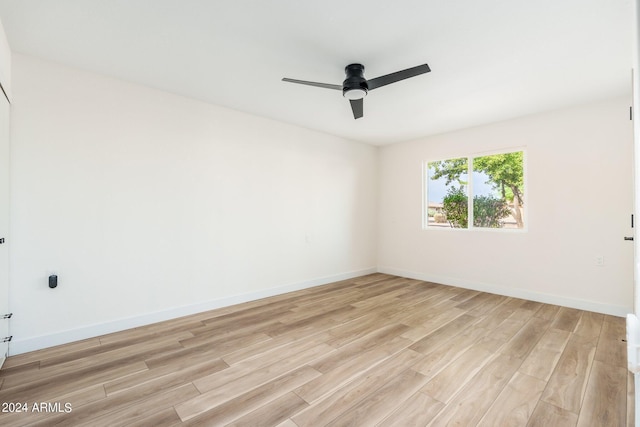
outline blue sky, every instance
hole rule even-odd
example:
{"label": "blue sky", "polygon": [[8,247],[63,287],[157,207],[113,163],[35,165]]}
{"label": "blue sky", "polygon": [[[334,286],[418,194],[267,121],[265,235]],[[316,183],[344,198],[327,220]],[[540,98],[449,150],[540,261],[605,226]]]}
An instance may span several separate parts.
{"label": "blue sky", "polygon": [[[445,177],[435,180],[428,179],[428,183],[427,194],[429,203],[441,203],[447,192],[446,179]],[[492,186],[486,183],[488,179],[487,175],[481,172],[477,172],[473,171],[473,179],[474,195],[487,195],[491,194],[499,198],[499,194],[493,190]],[[466,175],[460,179],[466,180]],[[457,183],[453,183],[449,186],[455,185],[457,187]]]}

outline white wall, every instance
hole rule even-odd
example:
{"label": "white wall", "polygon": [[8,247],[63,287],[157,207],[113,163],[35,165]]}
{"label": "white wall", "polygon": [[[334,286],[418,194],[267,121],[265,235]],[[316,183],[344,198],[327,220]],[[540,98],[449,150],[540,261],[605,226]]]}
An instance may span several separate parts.
{"label": "white wall", "polygon": [[[633,208],[633,149],[632,126],[629,116],[630,98],[612,100],[565,110],[546,113],[385,147],[380,152],[380,184],[378,266],[381,271],[449,284],[620,315],[633,311],[633,243],[624,241],[622,237],[631,235],[630,218]],[[421,230],[422,201],[421,162],[522,146],[526,148],[526,195],[528,232],[443,230]],[[595,256],[604,256],[605,266],[595,266]]]}
{"label": "white wall", "polygon": [[[14,55],[13,82],[12,232],[13,238],[11,306],[14,313],[12,354],[193,312],[375,271],[376,259],[377,148],[302,129],[21,55]],[[49,273],[57,273],[60,285],[53,291],[46,286]]]}
{"label": "white wall", "polygon": [[8,96],[11,97],[11,60],[12,56],[8,41],[5,34],[4,29],[1,21],[0,24],[0,82],[7,93]]}
{"label": "white wall", "polygon": [[[379,149],[20,55],[13,55],[12,156],[12,326],[12,354],[374,271],[377,264],[380,271],[620,315],[632,310],[633,246],[621,238],[632,233],[628,219],[632,208],[632,130],[628,115],[629,99],[615,99],[571,109],[547,113],[385,147]],[[527,232],[421,230],[421,161],[524,146],[527,153]],[[57,290],[47,289],[47,276],[54,271],[61,278]],[[597,255],[605,256],[605,265],[597,268],[593,263]]]}

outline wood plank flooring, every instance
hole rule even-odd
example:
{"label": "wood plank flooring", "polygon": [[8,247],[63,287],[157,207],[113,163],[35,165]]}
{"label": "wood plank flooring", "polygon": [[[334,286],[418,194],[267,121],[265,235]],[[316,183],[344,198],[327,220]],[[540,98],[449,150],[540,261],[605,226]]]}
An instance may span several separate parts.
{"label": "wood plank flooring", "polygon": [[481,426],[633,426],[633,378],[626,369],[625,323],[621,318],[381,274],[371,275],[264,299],[9,358],[0,372],[0,410],[0,426],[224,426]]}

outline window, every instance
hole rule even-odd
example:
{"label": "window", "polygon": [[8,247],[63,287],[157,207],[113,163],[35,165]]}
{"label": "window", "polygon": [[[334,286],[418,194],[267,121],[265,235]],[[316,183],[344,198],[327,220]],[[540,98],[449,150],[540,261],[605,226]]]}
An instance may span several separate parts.
{"label": "window", "polygon": [[425,163],[425,180],[426,200],[424,223],[425,228],[483,228],[524,229],[524,150],[490,155],[449,159]]}

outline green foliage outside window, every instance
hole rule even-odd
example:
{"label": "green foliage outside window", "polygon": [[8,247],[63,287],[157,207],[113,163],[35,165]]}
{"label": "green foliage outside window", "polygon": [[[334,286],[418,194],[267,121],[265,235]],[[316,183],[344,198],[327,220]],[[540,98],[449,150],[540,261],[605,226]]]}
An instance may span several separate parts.
{"label": "green foliage outside window", "polygon": [[468,228],[468,198],[462,186],[458,188],[451,186],[443,200],[443,210],[450,225],[455,228]]}
{"label": "green foliage outside window", "polygon": [[473,221],[474,227],[497,228],[503,227],[503,218],[507,217],[511,212],[507,203],[504,199],[500,199],[490,196],[474,196],[473,203],[474,203],[473,208],[474,216]]}
{"label": "green foliage outside window", "polygon": [[[474,227],[495,228],[500,228],[504,225],[502,219],[509,215],[511,212],[506,201],[501,199],[490,196],[475,196],[473,200],[474,214],[473,223]],[[462,187],[459,188],[451,187],[443,200],[443,210],[450,225],[454,228],[468,228],[468,198]]]}

